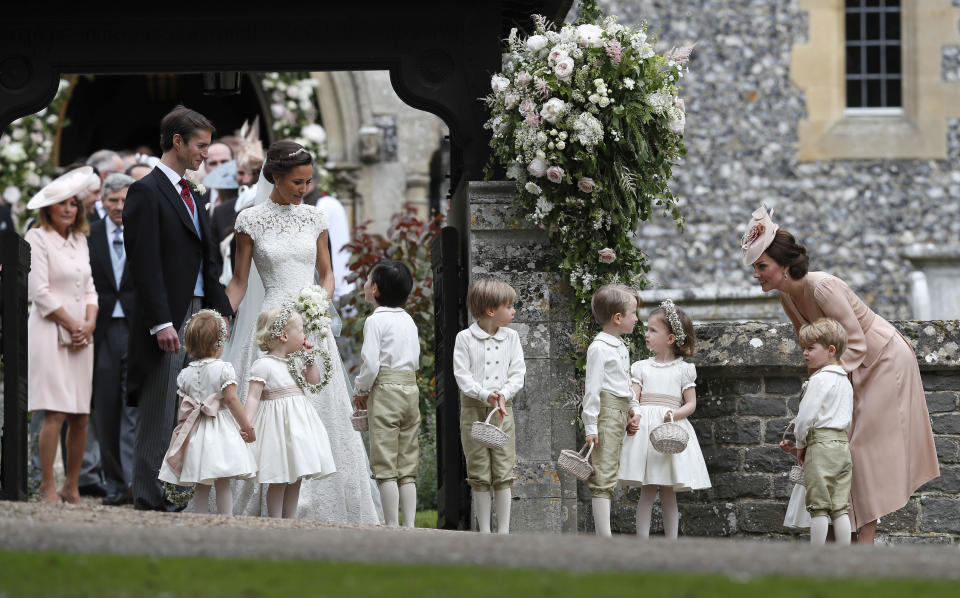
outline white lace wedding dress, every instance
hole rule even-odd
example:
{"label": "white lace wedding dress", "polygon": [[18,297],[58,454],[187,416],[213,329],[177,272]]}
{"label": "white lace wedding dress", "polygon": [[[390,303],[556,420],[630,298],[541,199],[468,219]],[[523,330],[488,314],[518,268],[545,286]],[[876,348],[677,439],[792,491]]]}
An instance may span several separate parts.
{"label": "white lace wedding dress", "polygon": [[[232,361],[240,381],[241,399],[245,402],[247,387],[246,377],[253,362],[262,355],[255,343],[253,325],[259,312],[296,296],[303,287],[314,284],[317,238],[329,226],[324,211],[308,204],[283,205],[268,200],[239,212],[234,230],[249,235],[253,241],[253,262],[259,276],[251,276],[250,286],[262,284],[263,294],[262,305],[258,305],[258,293],[248,288],[225,359]],[[334,369],[330,382],[317,394],[306,392],[307,398],[317,411],[327,430],[337,470],[332,476],[318,480],[303,480],[301,487],[297,517],[324,522],[377,525],[380,521],[377,507],[379,497],[371,480],[366,452],[360,434],[353,429],[350,420],[352,410],[349,392],[335,340],[331,333],[321,338],[311,338],[315,345],[331,352]],[[239,480],[234,486],[235,514],[258,515],[266,513],[264,493],[259,484]]]}

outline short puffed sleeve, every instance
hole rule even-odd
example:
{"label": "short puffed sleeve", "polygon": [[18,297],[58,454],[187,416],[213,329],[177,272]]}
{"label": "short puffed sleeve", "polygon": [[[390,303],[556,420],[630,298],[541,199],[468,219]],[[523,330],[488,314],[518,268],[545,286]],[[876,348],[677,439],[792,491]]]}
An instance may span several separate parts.
{"label": "short puffed sleeve", "polygon": [[271,362],[267,359],[257,359],[251,367],[250,372],[248,377],[249,381],[258,381],[266,384],[270,374]]}
{"label": "short puffed sleeve", "polygon": [[312,206],[312,215],[317,237],[329,228],[329,220],[325,210],[316,206]]}
{"label": "short puffed sleeve", "polygon": [[254,226],[253,218],[254,212],[253,208],[248,208],[240,211],[237,215],[234,227],[235,232],[248,235],[252,240],[257,241],[256,232],[260,227]]}
{"label": "short puffed sleeve", "polygon": [[684,362],[681,369],[681,392],[682,392],[689,388],[697,386],[695,382],[697,376],[695,364]]}
{"label": "short puffed sleeve", "polygon": [[228,362],[221,362],[221,369],[219,382],[221,391],[231,384],[236,385],[237,383],[237,376],[233,365]]}
{"label": "short puffed sleeve", "polygon": [[630,371],[631,377],[631,383],[638,384],[642,389],[643,385],[643,361],[637,361],[632,364]]}
{"label": "short puffed sleeve", "polygon": [[177,384],[177,395],[181,397],[188,395],[188,390],[186,387],[187,374],[191,371],[189,367],[184,369],[178,374],[176,382]]}

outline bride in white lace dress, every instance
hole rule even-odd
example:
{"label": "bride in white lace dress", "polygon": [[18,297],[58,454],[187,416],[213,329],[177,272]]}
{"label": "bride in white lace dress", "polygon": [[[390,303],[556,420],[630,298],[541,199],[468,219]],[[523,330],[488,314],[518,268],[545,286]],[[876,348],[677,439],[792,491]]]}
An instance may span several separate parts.
{"label": "bride in white lace dress", "polygon": [[[260,311],[295,297],[302,288],[314,284],[316,272],[320,274],[320,283],[332,295],[334,280],[328,246],[327,217],[321,209],[301,203],[312,178],[312,157],[301,145],[283,139],[270,146],[257,188],[258,203],[238,213],[235,226],[237,245],[233,278],[225,291],[238,315],[224,359],[233,362],[239,380],[245,380],[251,364],[261,355],[254,337],[254,323]],[[376,489],[371,480],[366,452],[360,434],[353,430],[350,420],[352,409],[342,364],[334,337],[329,333],[323,338],[310,338],[318,348],[326,347],[333,357],[334,371],[328,384],[318,394],[306,393],[327,429],[337,471],[334,475],[320,480],[303,480],[296,517],[326,522],[352,524],[379,524]],[[236,514],[259,515],[266,512],[260,485],[250,481],[237,481],[234,490]],[[245,401],[247,388],[244,382],[241,386],[241,399]]]}

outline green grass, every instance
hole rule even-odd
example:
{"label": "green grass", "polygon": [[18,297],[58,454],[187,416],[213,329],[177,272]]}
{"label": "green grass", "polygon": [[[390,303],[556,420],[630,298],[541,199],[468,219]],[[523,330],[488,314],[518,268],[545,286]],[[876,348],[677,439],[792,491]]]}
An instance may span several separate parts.
{"label": "green grass", "polygon": [[782,577],[744,578],[715,575],[614,573],[573,574],[568,572],[426,565],[422,566],[255,560],[222,560],[193,557],[153,558],[130,556],[0,552],[0,595],[5,598],[108,597],[152,598],[202,597],[207,598],[229,597],[250,598],[281,596],[285,598],[313,596],[357,598],[395,596],[482,598],[509,596],[556,598],[655,596],[659,598],[834,598],[900,598],[911,595],[931,598],[957,596],[957,582],[944,580],[928,581],[866,579],[826,580]]}
{"label": "green grass", "polygon": [[426,510],[424,511],[417,511],[415,518],[415,528],[426,528],[435,529],[437,524],[437,510]]}

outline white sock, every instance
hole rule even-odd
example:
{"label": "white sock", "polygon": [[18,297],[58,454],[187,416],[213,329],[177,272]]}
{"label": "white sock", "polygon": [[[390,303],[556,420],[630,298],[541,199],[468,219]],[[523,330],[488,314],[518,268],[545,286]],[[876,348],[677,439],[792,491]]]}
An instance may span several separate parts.
{"label": "white sock", "polygon": [[851,544],[851,524],[847,514],[844,514],[833,520],[834,528],[835,542],[836,544],[846,546]]}
{"label": "white sock", "polygon": [[592,508],[596,535],[602,537],[612,537],[610,522],[610,517],[611,503],[609,498],[592,497]]}
{"label": "white sock", "polygon": [[638,538],[644,539],[649,538],[652,509],[657,493],[657,486],[651,485],[647,485],[641,487],[641,492],[636,509],[636,531]]}
{"label": "white sock", "polygon": [[417,489],[415,483],[407,483],[399,486],[399,496],[400,508],[402,512],[403,527],[411,528],[415,527],[415,518],[417,510]]}
{"label": "white sock", "polygon": [[678,539],[679,516],[676,495],[675,491],[671,488],[660,486],[660,498],[662,510],[665,537],[669,539]]}
{"label": "white sock", "polygon": [[193,499],[194,503],[194,513],[201,513],[205,514],[209,512],[208,504],[210,491],[212,486],[198,483],[195,486]]}
{"label": "white sock", "polygon": [[509,534],[512,495],[512,491],[510,487],[494,491],[494,496],[497,521],[497,534]]}
{"label": "white sock", "polygon": [[478,491],[474,490],[472,494],[474,510],[476,514],[479,533],[491,533],[491,528],[490,524],[491,516],[491,495],[490,491]]}
{"label": "white sock", "polygon": [[219,514],[228,516],[232,516],[232,493],[230,483],[230,479],[225,478],[215,480],[216,498],[217,509]]}
{"label": "white sock", "polygon": [[399,491],[396,480],[387,480],[379,483],[379,487],[386,526],[397,527],[399,524],[399,504],[400,498]]}
{"label": "white sock", "polygon": [[820,546],[825,545],[830,519],[826,516],[812,517],[810,531],[811,545],[816,546]]}

